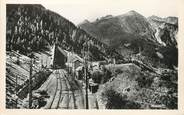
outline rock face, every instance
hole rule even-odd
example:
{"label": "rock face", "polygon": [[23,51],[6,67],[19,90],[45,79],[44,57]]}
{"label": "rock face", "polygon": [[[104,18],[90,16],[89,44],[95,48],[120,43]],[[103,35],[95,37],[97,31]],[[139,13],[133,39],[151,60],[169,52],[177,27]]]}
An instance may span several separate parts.
{"label": "rock face", "polygon": [[154,27],[155,31],[156,31],[155,36],[156,37],[158,42],[163,45],[166,46],[170,46],[177,47],[177,41],[178,25],[178,19],[175,17],[160,18],[155,16],[150,16],[152,17],[148,17],[148,20],[153,27]]}
{"label": "rock face", "polygon": [[[46,9],[40,5],[14,5],[8,4],[7,9],[6,44],[7,52],[14,52],[11,50],[18,50],[22,54],[27,55],[31,52],[44,52],[51,49],[51,48],[55,43],[61,47],[61,48],[70,52],[73,51],[80,56],[84,58],[83,52],[89,50],[89,56],[92,61],[106,60],[110,61],[109,57],[115,57],[121,64],[110,64],[108,72],[105,68],[104,70],[104,74],[98,73],[102,76],[105,76],[102,83],[99,79],[98,81],[99,76],[93,77],[102,85],[96,93],[99,93],[102,99],[106,104],[108,109],[128,109],[151,108],[157,108],[157,105],[165,109],[177,109],[177,71],[174,70],[178,63],[177,35],[178,27],[178,21],[176,17],[161,18],[154,16],[147,19],[143,16],[135,11],[131,11],[125,14],[117,16],[108,15],[98,19],[94,22],[90,22],[86,20],[77,27],[67,19],[53,12]],[[9,67],[7,65],[7,78],[12,77]],[[9,84],[13,84],[9,79]],[[122,62],[126,62],[126,64],[122,63]]]}
{"label": "rock face", "polygon": [[7,43],[6,41],[7,50],[18,50],[21,52],[19,53],[27,54],[32,51],[37,52],[45,50],[49,50],[54,43],[58,43],[62,48],[69,51],[73,51],[81,56],[82,54],[82,50],[87,50],[88,45],[89,46],[90,56],[91,60],[103,60],[109,56],[113,56],[119,59],[123,57],[116,52],[116,51],[111,49],[106,45],[102,43],[98,40],[91,36],[81,29],[76,27],[73,23],[61,16],[51,11],[44,8],[43,6],[39,5],[30,5],[26,4],[22,5],[14,5],[8,4],[7,7],[7,34],[6,32],[7,38]]}
{"label": "rock face", "polygon": [[[107,18],[101,18],[93,22],[89,22],[79,25],[80,27],[90,34],[97,37],[100,40],[109,46],[116,49],[126,58],[132,58],[132,57],[142,61],[147,64],[149,65],[156,66],[168,67],[172,68],[173,65],[177,66],[177,57],[172,57],[177,54],[177,33],[178,29],[177,22],[177,18],[173,17],[163,18],[163,19],[155,16],[148,18],[148,19],[143,16],[135,11],[131,11],[127,13],[122,15],[116,16],[111,16]],[[160,55],[162,55],[162,58],[160,58]]]}
{"label": "rock face", "polygon": [[115,70],[117,75],[111,80],[110,80],[100,87],[99,92],[98,90],[100,98],[105,105],[106,108],[111,109],[138,109],[142,108],[153,109],[176,109],[177,107],[177,95],[176,97],[177,89],[177,85],[175,81],[177,81],[177,74],[173,73],[173,71],[164,72],[160,75],[154,73],[149,71],[145,71],[141,68],[134,64],[131,63],[127,64],[122,64],[114,66],[112,66],[111,70]]}

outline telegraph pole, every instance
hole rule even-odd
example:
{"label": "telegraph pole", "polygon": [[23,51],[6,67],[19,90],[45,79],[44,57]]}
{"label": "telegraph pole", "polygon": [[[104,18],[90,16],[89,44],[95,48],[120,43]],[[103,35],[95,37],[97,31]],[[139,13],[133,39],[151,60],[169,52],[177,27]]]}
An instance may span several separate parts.
{"label": "telegraph pole", "polygon": [[87,70],[87,62],[86,64],[85,67],[86,65],[85,70],[85,77],[86,81],[85,79],[86,85],[86,109],[89,109],[88,102],[88,77],[87,73],[88,75]]}
{"label": "telegraph pole", "polygon": [[84,60],[84,69],[85,83],[86,86],[85,89],[86,96],[85,94],[86,104],[86,109],[89,109],[88,100],[88,77],[87,73],[88,75],[87,70],[87,54],[86,47],[87,45],[87,49],[88,51],[88,47],[87,44],[84,44],[83,46]]}
{"label": "telegraph pole", "polygon": [[33,54],[31,54],[30,57],[30,69],[29,82],[29,109],[31,109],[32,105],[32,65],[33,67],[32,62]]}
{"label": "telegraph pole", "polygon": [[86,58],[85,62],[86,68],[85,69],[86,83],[86,109],[89,109],[88,98],[88,88],[89,84],[88,73],[88,68],[89,54],[89,41],[87,41],[87,45]]}
{"label": "telegraph pole", "polygon": [[[74,66],[74,62],[73,61],[71,62],[72,66],[72,74],[71,72],[72,76],[72,80],[74,77],[75,67]],[[72,59],[74,56],[74,50],[72,46]]]}
{"label": "telegraph pole", "polygon": [[[16,109],[17,107],[18,102],[17,101],[18,101],[17,98],[18,100],[17,95],[18,86],[17,88],[18,84],[17,86],[18,77],[17,79],[18,75],[16,75],[15,90],[15,98],[16,100],[15,99],[16,103]],[[20,63],[20,62],[18,54],[19,52],[17,50],[17,65],[21,64]]]}
{"label": "telegraph pole", "polygon": [[116,63],[115,57],[113,55],[113,68],[114,76],[116,77],[115,65]]}
{"label": "telegraph pole", "polygon": [[15,87],[15,91],[16,101],[15,99],[16,103],[16,109],[17,107],[17,103],[18,105],[17,100],[18,102],[17,98],[18,100],[17,95],[17,89],[18,91],[17,84],[17,74],[16,76],[16,82]]}

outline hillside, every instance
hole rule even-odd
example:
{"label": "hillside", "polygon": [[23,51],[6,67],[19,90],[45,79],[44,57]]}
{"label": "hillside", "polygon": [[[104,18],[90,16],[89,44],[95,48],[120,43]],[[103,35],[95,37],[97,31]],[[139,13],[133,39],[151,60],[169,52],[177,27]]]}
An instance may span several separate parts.
{"label": "hillside", "polygon": [[[101,18],[93,22],[86,21],[85,23],[82,23],[78,26],[83,29],[88,33],[94,36],[95,36],[104,43],[113,48],[117,49],[124,57],[128,59],[131,58],[137,58],[137,59],[142,61],[148,65],[159,67],[173,68],[173,65],[177,67],[177,51],[178,51],[177,47],[175,47],[177,43],[176,42],[175,38],[177,35],[177,23],[176,18],[171,17],[163,19],[169,24],[163,27],[167,29],[165,29],[158,31],[156,29],[154,25],[151,21],[135,11],[131,11],[124,14],[116,16],[109,16]],[[174,24],[176,25],[173,27],[169,25],[173,25]],[[157,23],[157,25],[161,25],[159,24]],[[162,23],[164,22],[159,22]]]}
{"label": "hillside", "polygon": [[110,56],[116,57],[116,59],[122,59],[122,56],[117,53],[117,52],[101,42],[95,38],[91,36],[81,29],[76,27],[73,23],[61,16],[57,14],[56,13],[46,9],[43,6],[39,5],[30,5],[26,4],[22,5],[14,5],[8,4],[7,7],[7,34],[6,32],[7,40],[6,44],[7,48],[7,51],[14,50],[19,50],[20,52],[21,53],[26,55],[33,51],[34,52],[38,52],[43,51],[50,50],[51,46],[57,41],[60,46],[61,47],[66,50],[70,51],[74,51],[76,53],[81,56],[83,51],[83,50],[87,50],[87,46],[89,46],[90,54],[90,60],[103,60]]}
{"label": "hillside", "polygon": [[98,91],[98,97],[103,103],[105,107],[103,108],[114,109],[176,109],[177,107],[177,75],[175,71],[169,70],[159,69],[162,70],[160,75],[149,71],[149,72],[132,63],[129,63],[125,64],[117,64],[113,66],[109,65],[106,67],[111,69],[109,70],[113,70],[115,71],[115,75],[107,82],[106,83],[101,85]]}
{"label": "hillside", "polygon": [[[136,37],[137,36],[135,35],[140,36],[138,35],[145,36],[150,39],[154,40],[153,31],[150,24],[146,21],[145,17],[134,11],[131,11],[127,13],[122,15],[116,16],[110,16],[112,17],[106,16],[101,18],[95,21],[90,23],[89,21],[85,23],[80,24],[79,26],[91,34],[95,36],[97,36],[102,39],[102,41],[108,44],[108,45],[112,42],[113,44],[115,40],[120,39],[125,39],[125,41],[127,37],[131,37],[132,39]],[[99,33],[96,33],[97,30]],[[96,30],[94,30],[95,28]],[[106,18],[107,17],[109,18]],[[134,35],[136,36],[133,36]]]}
{"label": "hillside", "polygon": [[[41,5],[35,4],[8,4],[6,16],[7,21],[6,26],[6,108],[28,108],[28,95],[29,83],[32,82],[33,95],[34,99],[39,101],[38,94],[39,91],[45,94],[39,96],[45,96],[41,103],[36,105],[46,104],[35,108],[40,108],[45,106],[49,109],[70,109],[69,105],[74,109],[80,109],[80,107],[84,108],[84,102],[87,102],[85,96],[88,90],[89,103],[91,103],[89,108],[101,109],[101,107],[107,109],[177,109],[178,103],[178,75],[177,71],[178,57],[177,39],[178,25],[178,19],[174,17],[161,18],[156,16],[146,18],[135,11],[131,11],[121,15],[115,16],[109,15],[99,18],[93,22],[85,20],[77,27],[70,21],[56,13],[45,8]],[[67,64],[62,61],[62,65],[67,65],[67,67],[54,69],[50,65],[50,61],[55,58],[51,57],[51,50],[55,44],[63,55],[61,56],[54,55],[59,60],[65,56],[67,57]],[[86,57],[85,53],[89,54],[88,65],[87,69],[84,68],[83,61]],[[77,108],[76,103],[82,105]],[[76,63],[70,60],[75,60],[77,57]],[[29,81],[31,75],[31,81]]]}
{"label": "hillside", "polygon": [[87,46],[89,49],[89,56],[91,61],[97,60],[104,60],[111,56],[117,59],[123,59],[121,55],[114,50],[105,45],[95,38],[91,36],[81,29],[76,27],[73,23],[61,16],[51,11],[46,9],[40,5],[25,4],[21,5],[17,4],[7,4],[6,15],[6,50],[7,54],[6,59],[6,105],[7,108],[15,108],[16,102],[15,100],[18,98],[17,108],[27,108],[26,104],[22,102],[22,99],[26,97],[28,92],[28,88],[30,65],[29,61],[31,52],[36,57],[37,64],[32,65],[34,66],[33,71],[33,89],[38,88],[48,77],[50,73],[45,67],[49,67],[49,52],[54,44],[57,43],[61,48],[70,52],[73,51],[79,56],[84,57],[84,50],[87,51]]}

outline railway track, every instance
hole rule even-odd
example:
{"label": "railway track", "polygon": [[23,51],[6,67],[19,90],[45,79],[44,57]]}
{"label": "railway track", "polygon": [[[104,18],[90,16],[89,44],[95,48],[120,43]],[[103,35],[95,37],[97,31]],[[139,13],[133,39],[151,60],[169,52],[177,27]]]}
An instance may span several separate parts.
{"label": "railway track", "polygon": [[58,73],[58,70],[57,70],[53,72],[56,72],[54,73],[56,78],[56,86],[55,91],[50,103],[49,104],[47,108],[48,109],[57,109],[59,101],[58,103],[58,96],[60,101],[60,97],[62,92],[61,88],[62,89],[61,81],[60,76]]}
{"label": "railway track", "polygon": [[[78,89],[79,90],[73,89],[71,87],[70,91],[71,89],[71,94],[73,98],[73,108],[76,109],[84,109],[85,107],[85,103],[83,91],[82,87],[79,86]],[[67,76],[73,77],[71,76],[66,73],[64,73],[64,71],[62,72],[65,74],[65,77],[69,84],[71,86],[72,86],[71,82],[70,82],[68,77],[66,77]]]}
{"label": "railway track", "polygon": [[69,83],[67,83],[67,77],[66,79],[65,74],[61,69],[60,74],[62,74],[63,78],[62,77],[63,85],[64,86],[62,90],[63,93],[61,94],[63,94],[62,99],[60,102],[60,108],[67,109],[72,109],[70,108],[69,107],[70,101],[71,95],[70,97],[70,92]]}
{"label": "railway track", "polygon": [[61,71],[63,70],[56,70],[54,71],[54,75],[56,78],[56,82],[54,83],[56,83],[55,87],[56,85],[54,93],[51,99],[51,100],[46,108],[47,109],[58,109],[62,108],[65,109],[69,109],[70,99],[71,97],[69,91],[70,90],[69,85],[67,82],[66,76],[65,78],[64,76],[64,72]]}
{"label": "railway track", "polygon": [[[70,101],[73,102],[73,106],[70,108],[75,109],[77,109],[76,100],[75,96],[75,92],[73,88],[71,87],[72,85],[69,80],[68,77],[66,77],[67,74],[65,72],[64,74],[64,70],[63,73],[66,81],[68,82],[68,86],[70,86],[70,88],[69,88],[71,92],[70,91],[71,96],[69,97],[73,97],[73,100]],[[70,75],[68,75],[68,76],[69,76]]]}
{"label": "railway track", "polygon": [[[43,108],[48,109],[77,109],[76,98],[76,92],[72,89],[71,85],[72,85],[69,80],[66,73],[62,70],[55,70],[53,73],[53,75],[51,79],[56,81],[53,81],[52,85],[46,86],[47,90],[48,89],[51,87],[53,87],[53,88],[49,90],[53,92],[51,93],[49,94],[53,96],[48,100],[48,104]],[[81,98],[83,98],[81,93],[77,96],[81,95]]]}
{"label": "railway track", "polygon": [[[60,102],[63,100],[62,91],[62,79],[64,78],[61,78],[60,72],[58,75],[60,80],[61,88],[60,93],[59,100],[57,104],[56,109],[60,108],[59,107]],[[58,70],[58,72],[59,72],[59,71]]]}

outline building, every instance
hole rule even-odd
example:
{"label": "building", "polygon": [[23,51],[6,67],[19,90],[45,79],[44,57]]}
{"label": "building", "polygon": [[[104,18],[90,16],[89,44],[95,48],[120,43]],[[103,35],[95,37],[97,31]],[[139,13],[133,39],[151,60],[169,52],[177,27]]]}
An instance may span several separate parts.
{"label": "building", "polygon": [[53,49],[53,53],[51,59],[51,64],[52,68],[57,69],[64,69],[66,67],[67,57],[67,53],[57,45],[54,45]]}
{"label": "building", "polygon": [[79,68],[78,67],[83,65],[84,61],[82,58],[77,55],[77,54],[66,51],[65,51],[67,54],[67,60],[66,65],[71,68],[72,68],[73,72],[74,71],[77,69],[75,68]]}
{"label": "building", "polygon": [[101,69],[102,65],[106,65],[108,63],[105,61],[94,61],[96,62],[91,62],[91,64],[93,71],[102,69],[102,67]]}

